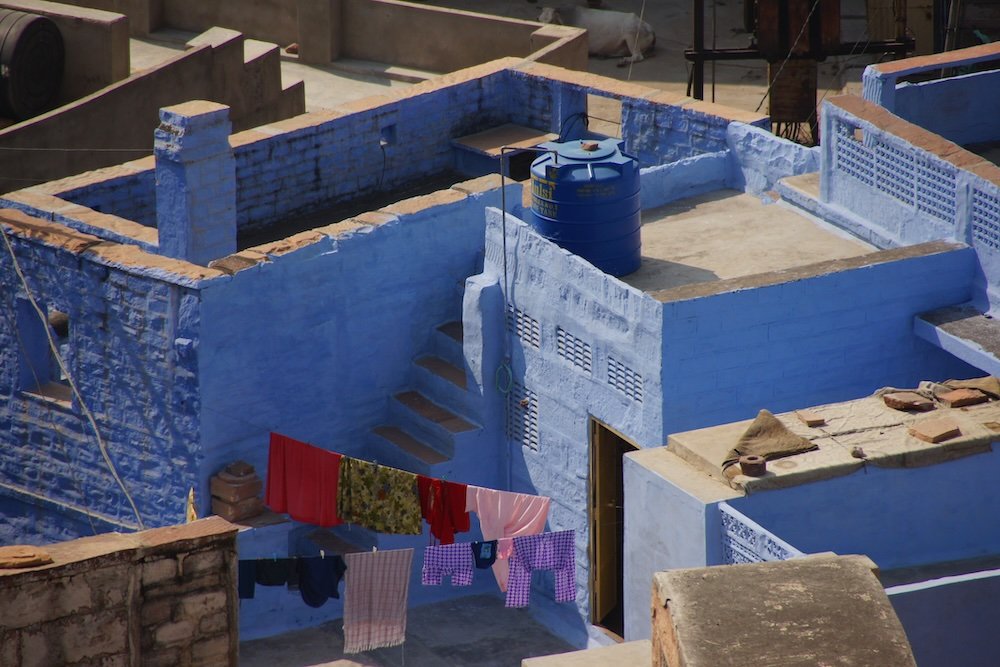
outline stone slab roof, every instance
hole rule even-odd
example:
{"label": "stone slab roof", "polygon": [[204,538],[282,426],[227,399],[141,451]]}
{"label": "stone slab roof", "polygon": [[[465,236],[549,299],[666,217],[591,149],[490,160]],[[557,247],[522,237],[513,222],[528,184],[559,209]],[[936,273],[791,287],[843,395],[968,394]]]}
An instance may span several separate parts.
{"label": "stone slab roof", "polygon": [[654,574],[653,600],[654,606],[653,648],[663,664],[673,667],[800,666],[834,665],[847,666],[913,667],[916,663],[902,626],[867,557],[823,554],[794,560],[738,565],[673,570]]}

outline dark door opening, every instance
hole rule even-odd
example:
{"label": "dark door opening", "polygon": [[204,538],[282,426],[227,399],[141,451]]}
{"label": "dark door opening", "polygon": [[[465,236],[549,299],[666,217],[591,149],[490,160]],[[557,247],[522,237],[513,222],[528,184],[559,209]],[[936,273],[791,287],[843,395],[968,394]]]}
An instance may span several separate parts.
{"label": "dark door opening", "polygon": [[623,575],[623,519],[624,515],[623,474],[623,456],[637,447],[597,420],[591,419],[590,477],[590,556],[591,622],[606,629],[621,638],[624,634],[623,601],[624,580]]}

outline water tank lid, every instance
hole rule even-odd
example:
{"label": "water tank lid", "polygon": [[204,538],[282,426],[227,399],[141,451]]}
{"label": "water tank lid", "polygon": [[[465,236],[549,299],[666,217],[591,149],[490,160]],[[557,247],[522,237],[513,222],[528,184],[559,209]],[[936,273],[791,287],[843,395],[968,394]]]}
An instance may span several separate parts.
{"label": "water tank lid", "polygon": [[601,160],[613,156],[618,149],[621,140],[611,138],[599,141],[588,139],[573,140],[565,142],[547,142],[539,147],[555,151],[560,158],[578,161],[588,161]]}

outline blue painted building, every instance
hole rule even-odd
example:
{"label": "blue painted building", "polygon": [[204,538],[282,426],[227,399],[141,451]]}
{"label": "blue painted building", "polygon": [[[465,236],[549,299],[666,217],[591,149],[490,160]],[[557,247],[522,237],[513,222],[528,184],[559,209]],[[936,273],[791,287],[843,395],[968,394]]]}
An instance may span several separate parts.
{"label": "blue painted building", "polygon": [[[577,603],[554,604],[551,579],[539,579],[532,611],[575,644],[608,641],[599,625],[632,637],[631,614],[648,615],[648,576],[642,604],[629,602],[630,575],[615,507],[629,497],[630,477],[620,471],[622,452],[664,445],[670,433],[750,417],[761,407],[782,410],[865,395],[879,386],[974,373],[975,368],[912,331],[914,315],[970,301],[986,305],[988,277],[977,246],[954,232],[966,204],[929,210],[919,197],[870,223],[884,190],[845,170],[842,122],[864,125],[867,137],[882,136],[842,98],[826,105],[825,129],[838,140],[810,150],[769,135],[763,117],[557,68],[507,58],[408,89],[230,135],[224,106],[199,101],[162,110],[154,157],[4,195],[2,223],[12,250],[0,264],[4,295],[0,360],[0,540],[29,542],[178,522],[192,487],[201,513],[208,510],[208,478],[236,458],[266,471],[267,433],[274,430],[340,452],[454,480],[551,496],[550,530],[577,530]],[[638,273],[617,280],[539,236],[528,224],[521,183],[488,175],[490,152],[472,154],[462,138],[509,126],[547,138],[593,138],[583,122],[590,94],[621,102],[621,140],[642,166],[644,264]],[[246,639],[340,616],[336,602],[314,611],[282,590],[267,590],[240,611]],[[246,527],[239,539],[243,558],[307,552],[318,547],[312,528],[285,521]],[[377,535],[338,528],[338,537],[384,548],[425,545],[427,539]],[[412,603],[491,589],[482,579],[471,589],[425,588],[414,579]],[[950,162],[896,138],[892,149],[948,173]],[[47,330],[59,338],[75,390],[49,357]],[[677,535],[696,560],[709,546]]]}

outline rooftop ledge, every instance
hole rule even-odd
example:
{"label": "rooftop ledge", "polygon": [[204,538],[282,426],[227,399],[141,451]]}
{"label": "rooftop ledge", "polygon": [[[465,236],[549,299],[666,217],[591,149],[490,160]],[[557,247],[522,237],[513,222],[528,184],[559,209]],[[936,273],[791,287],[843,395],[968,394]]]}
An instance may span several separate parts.
{"label": "rooftop ledge", "polygon": [[990,375],[1000,376],[1000,323],[989,314],[985,314],[969,304],[965,304],[935,310],[916,316],[914,320],[914,333],[925,340]]}
{"label": "rooftop ledge", "polygon": [[[962,408],[938,408],[928,412],[906,412],[887,407],[880,397],[872,396],[855,400],[818,406],[807,410],[826,420],[821,426],[809,427],[792,411],[775,415],[790,431],[815,443],[819,449],[768,462],[766,475],[759,477],[737,476],[729,482],[722,473],[722,463],[753,420],[748,420],[674,434],[669,437],[668,450],[707,477],[721,484],[730,484],[736,491],[746,493],[763,490],[785,488],[851,474],[868,465],[891,468],[905,468],[932,465],[970,455],[992,451],[992,442],[1000,439],[1000,402],[996,401]],[[951,418],[960,428],[959,436],[934,444],[922,441],[909,434],[909,428],[921,422],[942,417]],[[851,450],[860,447],[866,458],[855,458]]]}

